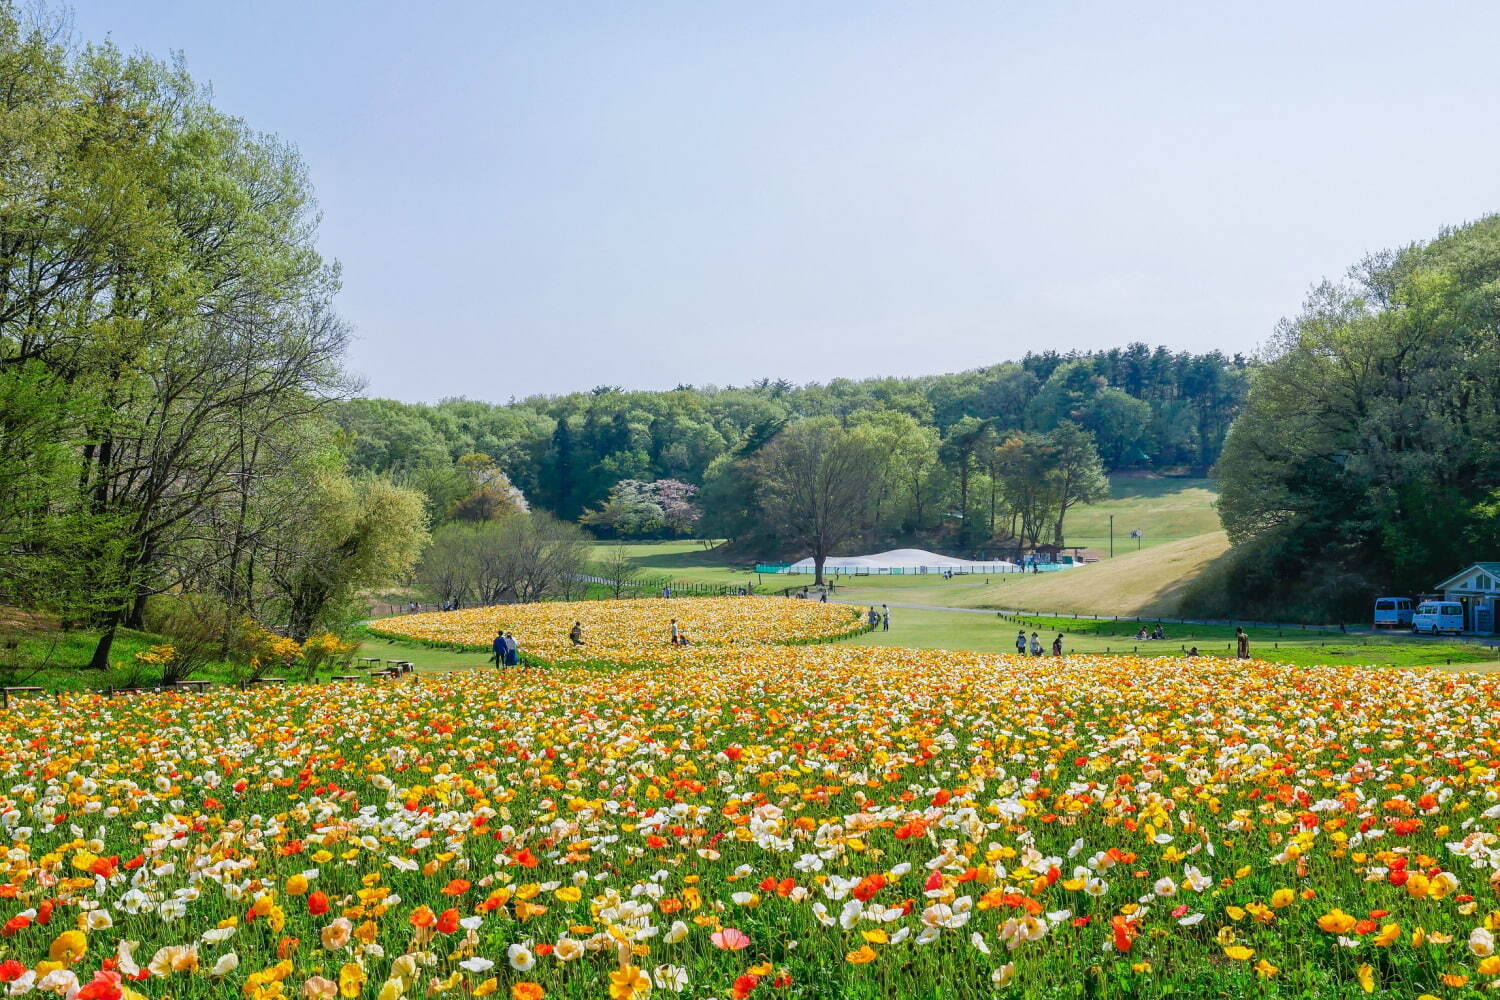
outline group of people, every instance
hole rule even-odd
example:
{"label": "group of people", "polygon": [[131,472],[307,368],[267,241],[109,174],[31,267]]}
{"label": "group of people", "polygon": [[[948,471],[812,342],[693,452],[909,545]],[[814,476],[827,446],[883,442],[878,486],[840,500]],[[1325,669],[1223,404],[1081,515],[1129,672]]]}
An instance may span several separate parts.
{"label": "group of people", "polygon": [[869,629],[873,631],[877,629],[888,632],[890,628],[890,613],[887,605],[882,604],[878,612],[875,607],[871,606],[868,611],[866,616]]}
{"label": "group of people", "polygon": [[492,644],[492,656],[490,661],[498,667],[507,666],[514,666],[519,664],[519,646],[517,641],[511,633],[501,630],[497,634]]}
{"label": "group of people", "polygon": [[[676,646],[684,646],[689,645],[689,641],[685,633],[680,626],[676,618],[671,618],[669,624],[669,644]],[[570,630],[568,636],[570,642],[573,647],[587,646],[583,627],[581,621],[575,621]]]}
{"label": "group of people", "polygon": [[1155,627],[1148,632],[1147,628],[1143,623],[1140,627],[1135,637],[1139,641],[1165,640],[1167,638],[1162,625],[1159,622]]}
{"label": "group of people", "polygon": [[[1023,655],[1042,656],[1044,651],[1043,645],[1038,633],[1034,631],[1030,634],[1029,643],[1025,630],[1019,630],[1015,642],[1017,655]],[[1063,652],[1064,638],[1063,633],[1058,633],[1051,645],[1052,656],[1061,656]]]}

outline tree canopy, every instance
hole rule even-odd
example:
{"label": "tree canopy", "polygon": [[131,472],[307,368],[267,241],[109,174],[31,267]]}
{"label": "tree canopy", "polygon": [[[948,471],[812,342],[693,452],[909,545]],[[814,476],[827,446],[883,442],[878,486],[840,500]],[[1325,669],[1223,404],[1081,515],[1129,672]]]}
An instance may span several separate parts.
{"label": "tree canopy", "polygon": [[1294,609],[1315,617],[1364,615],[1377,592],[1414,594],[1429,590],[1446,575],[1500,551],[1500,250],[1500,217],[1491,216],[1420,242],[1365,258],[1340,282],[1315,287],[1300,315],[1282,324],[1265,357],[1253,372],[1246,408],[1229,433],[1220,466],[1221,517],[1235,547],[1230,570],[1199,590],[1196,600],[1203,608]]}

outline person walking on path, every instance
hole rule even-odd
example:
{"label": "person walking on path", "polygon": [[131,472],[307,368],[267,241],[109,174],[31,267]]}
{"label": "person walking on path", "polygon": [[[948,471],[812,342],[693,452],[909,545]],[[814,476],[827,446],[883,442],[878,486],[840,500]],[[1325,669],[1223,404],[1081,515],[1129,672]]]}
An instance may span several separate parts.
{"label": "person walking on path", "polygon": [[497,669],[504,665],[507,648],[505,640],[505,632],[502,630],[497,632],[496,636],[492,643],[492,655],[489,661],[496,665]]}
{"label": "person walking on path", "polygon": [[583,630],[579,621],[575,621],[569,633],[569,638],[572,645],[576,647],[585,645]]}
{"label": "person walking on path", "polygon": [[890,613],[887,605],[882,604],[881,619],[883,632],[889,632],[890,628]]}
{"label": "person walking on path", "polygon": [[1063,634],[1059,633],[1053,641],[1052,646],[1052,655],[1055,657],[1061,657],[1063,653]]}
{"label": "person walking on path", "polygon": [[1027,650],[1027,643],[1024,629],[1019,631],[1015,641],[1015,647],[1018,655],[1025,655]]}
{"label": "person walking on path", "polygon": [[1250,639],[1243,627],[1237,627],[1236,631],[1237,649],[1237,658],[1246,659],[1250,658]]}
{"label": "person walking on path", "polygon": [[1030,640],[1030,648],[1032,656],[1042,656],[1043,649],[1037,632],[1032,632]]}
{"label": "person walking on path", "polygon": [[827,603],[828,599],[828,594],[827,590],[823,590],[820,595],[820,603]]}
{"label": "person walking on path", "polygon": [[504,662],[506,666],[517,666],[519,663],[519,645],[512,633],[508,632],[505,634],[506,648],[506,653]]}
{"label": "person walking on path", "polygon": [[871,606],[868,611],[867,616],[868,629],[874,631],[879,625],[879,614],[875,608]]}

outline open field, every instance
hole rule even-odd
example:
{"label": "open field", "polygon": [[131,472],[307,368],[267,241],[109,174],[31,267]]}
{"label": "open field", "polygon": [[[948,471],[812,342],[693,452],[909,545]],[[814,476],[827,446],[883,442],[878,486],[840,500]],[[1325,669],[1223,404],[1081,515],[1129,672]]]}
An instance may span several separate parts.
{"label": "open field", "polygon": [[[892,630],[866,633],[841,641],[853,645],[1011,653],[1018,629],[1038,632],[1049,655],[1053,638],[1060,632],[1064,633],[1066,653],[1155,656],[1178,656],[1195,645],[1203,655],[1224,656],[1233,652],[1234,628],[1225,626],[1166,626],[1167,641],[1135,641],[1136,623],[1082,619],[1018,617],[909,608],[891,608]],[[1253,655],[1261,659],[1299,665],[1439,666],[1490,663],[1498,658],[1495,648],[1456,640],[1436,640],[1404,634],[1342,634],[1336,629],[1318,630],[1250,628]]]}
{"label": "open field", "polygon": [[1098,504],[1081,506],[1069,512],[1065,525],[1067,545],[1081,545],[1107,553],[1109,537],[1109,516],[1114,515],[1116,557],[1137,550],[1137,542],[1129,537],[1132,530],[1139,529],[1144,533],[1139,545],[1142,549],[1220,530],[1220,525],[1214,504],[1217,496],[1212,480],[1152,477],[1117,474],[1110,477],[1110,498]]}
{"label": "open field", "polygon": [[[1015,574],[986,578],[959,577],[947,582],[937,575],[838,577],[843,597],[858,601],[882,599],[947,606],[1110,614],[1175,614],[1182,588],[1195,575],[1227,549],[1227,540],[1219,529],[1211,480],[1118,475],[1111,477],[1111,498],[1099,504],[1076,508],[1067,518],[1068,543],[1107,552],[1109,515],[1115,515],[1116,557],[1082,568],[1087,576],[1073,576],[1073,570],[1055,574]],[[745,565],[730,564],[695,540],[622,543],[638,568],[648,576],[711,584],[740,584],[755,581],[763,594],[810,583],[811,575],[753,575]],[[602,560],[620,543],[598,542],[594,551]],[[1146,534],[1138,551],[1128,532],[1138,528]]]}
{"label": "open field", "polygon": [[[0,814],[36,817],[0,874],[4,976],[27,987],[48,975],[59,993],[91,998],[498,996],[521,1000],[684,996],[958,1000],[1127,996],[1338,998],[1456,997],[1500,977],[1500,960],[1489,962],[1488,872],[1452,831],[1480,815],[1500,744],[1500,680],[1489,674],[1451,675],[1132,656],[1038,659],[957,652],[760,644],[692,650],[650,669],[529,669],[427,673],[407,681],[143,695],[107,704],[76,695],[25,702],[0,718],[15,773],[0,794]],[[92,814],[86,841],[66,817]]]}
{"label": "open field", "polygon": [[1182,589],[1191,578],[1228,549],[1227,538],[1217,531],[1182,540],[1164,543],[1077,568],[1037,574],[1005,574],[988,577],[960,576],[946,581],[940,575],[841,578],[836,593],[837,598],[865,603],[889,600],[948,607],[965,607],[1117,615],[1176,615]]}

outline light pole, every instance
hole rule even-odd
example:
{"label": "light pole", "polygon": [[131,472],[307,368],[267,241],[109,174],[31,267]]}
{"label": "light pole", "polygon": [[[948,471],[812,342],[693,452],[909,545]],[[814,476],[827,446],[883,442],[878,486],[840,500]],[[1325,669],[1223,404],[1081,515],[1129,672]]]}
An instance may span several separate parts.
{"label": "light pole", "polygon": [[1109,514],[1109,555],[1112,560],[1114,553],[1114,519],[1115,515]]}

